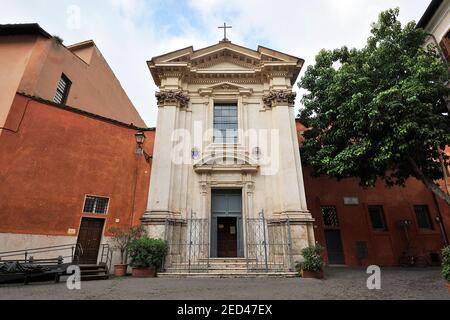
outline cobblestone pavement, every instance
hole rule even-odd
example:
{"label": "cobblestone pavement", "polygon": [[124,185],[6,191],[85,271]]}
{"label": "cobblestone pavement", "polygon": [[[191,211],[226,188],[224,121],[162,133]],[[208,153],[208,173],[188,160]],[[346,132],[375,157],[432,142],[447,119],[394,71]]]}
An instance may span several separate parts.
{"label": "cobblestone pavement", "polygon": [[223,279],[211,278],[169,279],[165,278],[147,279],[138,279],[130,277],[113,279],[104,281],[83,282],[81,290],[69,291],[64,282],[57,284],[33,284],[28,286],[18,285],[0,286],[0,300],[13,299],[52,299],[79,299],[83,300],[135,299],[156,300],[160,299],[175,300],[213,300],[217,299],[234,300],[283,300],[322,299],[431,299],[435,300],[450,299],[445,283],[440,276],[439,268],[410,269],[396,268],[388,268],[382,269],[382,289],[371,291],[366,288],[366,281],[368,276],[363,269],[343,268],[332,268],[326,270],[326,280],[320,280],[293,278],[267,278]]}

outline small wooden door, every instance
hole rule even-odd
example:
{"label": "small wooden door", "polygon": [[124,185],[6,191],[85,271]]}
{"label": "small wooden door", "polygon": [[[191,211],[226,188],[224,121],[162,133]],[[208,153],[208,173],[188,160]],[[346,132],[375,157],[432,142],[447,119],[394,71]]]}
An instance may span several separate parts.
{"label": "small wooden door", "polygon": [[238,240],[237,233],[238,235],[237,226],[237,218],[218,218],[218,223],[217,221],[218,227],[217,233],[218,241],[218,257],[237,257],[238,253]]}
{"label": "small wooden door", "polygon": [[78,239],[77,243],[81,245],[82,249],[82,253],[79,252],[75,255],[79,256],[79,264],[97,264],[98,257],[102,236],[104,223],[104,219],[86,218],[82,218],[82,220],[79,232]]}

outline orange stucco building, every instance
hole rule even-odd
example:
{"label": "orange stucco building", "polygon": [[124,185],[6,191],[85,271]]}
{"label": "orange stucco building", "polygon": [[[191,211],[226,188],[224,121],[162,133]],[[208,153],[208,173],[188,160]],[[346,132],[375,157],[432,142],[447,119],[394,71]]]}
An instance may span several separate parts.
{"label": "orange stucco building", "polygon": [[151,164],[142,156],[135,153],[136,143],[135,134],[139,131],[145,132],[148,138],[144,145],[147,152],[152,153],[154,130],[148,129],[93,41],[88,41],[66,47],[36,24],[0,25],[0,152],[0,252],[58,245],[74,244],[82,234],[90,236],[83,241],[90,242],[89,237],[96,232],[94,247],[107,241],[110,227],[136,225],[146,208]]}
{"label": "orange stucco building", "polygon": [[[448,240],[450,233],[450,207],[443,201],[434,197],[432,192],[421,182],[413,178],[408,180],[405,188],[397,187],[388,188],[380,180],[374,188],[362,188],[357,178],[351,178],[339,180],[325,176],[313,177],[310,168],[304,166],[304,179],[308,208],[316,221],[314,226],[316,239],[325,249],[325,260],[332,264],[342,264],[355,266],[376,264],[377,265],[393,266],[411,261],[407,257],[415,257],[416,263],[430,264],[434,263],[438,264],[440,251]],[[302,141],[302,133],[306,128],[297,120],[297,126],[300,144]],[[337,216],[335,223],[331,224],[326,221],[330,211]],[[378,214],[383,221],[372,221],[371,211],[382,212]],[[424,225],[425,221],[419,221],[423,215],[415,211],[426,211],[422,214],[429,217],[429,225]]]}
{"label": "orange stucco building", "polygon": [[145,124],[134,107],[112,71],[93,41],[88,41],[66,47],[36,24],[20,24],[16,25],[0,25],[0,90],[2,94],[0,98],[0,129],[5,128],[4,124],[12,105],[16,92],[20,92],[48,100],[53,101],[59,82],[63,74],[70,82],[70,89],[65,104],[102,116],[140,127],[145,127]]}

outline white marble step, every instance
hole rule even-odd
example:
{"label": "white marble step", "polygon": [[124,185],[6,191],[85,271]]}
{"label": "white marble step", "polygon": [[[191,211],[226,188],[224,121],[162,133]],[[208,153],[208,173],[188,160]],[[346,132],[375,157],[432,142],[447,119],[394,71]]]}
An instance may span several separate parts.
{"label": "white marble step", "polygon": [[238,273],[240,272],[222,273],[218,272],[200,273],[202,272],[194,273],[189,273],[183,272],[185,273],[159,273],[157,277],[164,278],[294,278],[298,276],[298,273],[294,272],[265,273],[250,273],[244,272]]}

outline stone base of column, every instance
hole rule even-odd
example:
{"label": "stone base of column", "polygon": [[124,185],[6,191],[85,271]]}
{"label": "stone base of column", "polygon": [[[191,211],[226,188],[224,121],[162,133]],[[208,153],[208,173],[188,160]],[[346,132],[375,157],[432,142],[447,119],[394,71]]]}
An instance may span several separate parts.
{"label": "stone base of column", "polygon": [[315,220],[309,211],[292,211],[288,212],[284,212],[275,214],[271,217],[281,219],[288,219],[289,221],[291,232],[291,240],[293,260],[294,262],[303,260],[301,253],[302,249],[311,245],[315,244],[314,228],[314,224]]}
{"label": "stone base of column", "polygon": [[161,239],[166,239],[166,235],[167,221],[170,220],[177,220],[181,219],[181,215],[178,213],[167,211],[147,211],[140,220],[147,233],[150,238]]}

